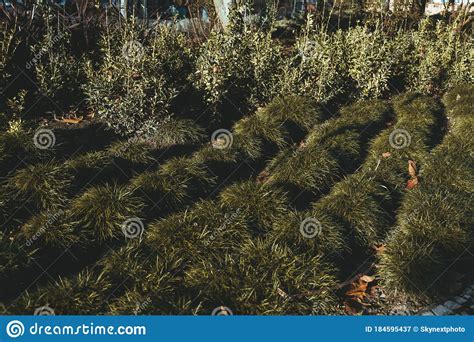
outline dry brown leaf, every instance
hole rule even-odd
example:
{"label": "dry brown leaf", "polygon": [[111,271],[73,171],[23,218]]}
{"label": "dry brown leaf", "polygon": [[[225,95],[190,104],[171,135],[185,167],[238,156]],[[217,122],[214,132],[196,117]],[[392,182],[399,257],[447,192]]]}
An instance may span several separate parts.
{"label": "dry brown leaf", "polygon": [[410,160],[408,162],[408,172],[411,177],[414,178],[417,176],[417,170],[416,163],[414,161]]}
{"label": "dry brown leaf", "polygon": [[350,297],[360,298],[364,298],[366,294],[365,291],[366,287],[365,289],[358,289],[350,290],[346,292],[346,295]]}
{"label": "dry brown leaf", "polygon": [[83,120],[79,118],[65,118],[60,121],[64,123],[75,124],[79,123]]}
{"label": "dry brown leaf", "polygon": [[418,185],[419,181],[418,182],[418,177],[415,176],[414,178],[410,179],[407,181],[407,186],[405,187],[409,190],[413,189],[414,187]]}
{"label": "dry brown leaf", "polygon": [[363,275],[360,279],[360,280],[365,282],[368,283],[373,282],[375,279],[376,278],[371,276],[365,275]]}
{"label": "dry brown leaf", "polygon": [[376,254],[381,254],[385,252],[386,248],[387,247],[383,244],[378,244],[380,245],[374,245],[373,247],[375,251]]}
{"label": "dry brown leaf", "polygon": [[264,183],[269,179],[270,175],[271,174],[267,171],[265,170],[261,172],[260,173],[257,177],[257,182],[260,183]]}

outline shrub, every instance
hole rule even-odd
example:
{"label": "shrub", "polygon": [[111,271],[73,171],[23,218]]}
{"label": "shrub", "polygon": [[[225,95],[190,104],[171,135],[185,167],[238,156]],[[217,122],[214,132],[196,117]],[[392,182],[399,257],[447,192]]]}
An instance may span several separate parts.
{"label": "shrub", "polygon": [[[387,251],[382,255],[380,273],[388,288],[416,296],[421,296],[438,292],[446,270],[452,267],[464,268],[458,263],[459,255],[474,247],[474,236],[471,228],[474,224],[472,217],[472,168],[474,164],[472,153],[465,153],[473,148],[470,135],[465,135],[463,130],[453,129],[446,136],[441,144],[434,149],[424,168],[420,170],[421,185],[406,194],[398,215],[396,228],[387,240]],[[445,99],[448,113],[454,113],[453,125],[459,127],[472,124],[466,114],[470,109],[464,106],[465,98],[457,96],[459,90],[455,88],[454,93],[446,94]],[[455,99],[460,101],[458,106]]]}
{"label": "shrub", "polygon": [[394,72],[394,65],[396,62],[394,52],[393,41],[387,38],[381,29],[377,28],[371,32],[368,28],[359,26],[348,31],[346,48],[349,50],[349,75],[355,82],[358,90],[363,98],[381,97],[389,88],[389,84]]}
{"label": "shrub", "polygon": [[293,93],[305,95],[321,103],[326,103],[335,99],[339,95],[343,94],[348,89],[347,64],[347,59],[345,45],[345,35],[340,31],[333,34],[330,34],[321,29],[315,31],[313,18],[309,17],[302,33],[298,38],[295,45],[295,49],[292,56],[283,63],[283,69],[280,76],[278,86],[279,94]]}
{"label": "shrub", "polygon": [[271,32],[257,29],[248,23],[244,23],[243,15],[236,11],[232,13],[228,32],[212,32],[211,35],[201,48],[196,63],[196,71],[194,82],[197,89],[202,91],[207,102],[214,114],[218,114],[227,106],[231,110],[237,110],[239,116],[270,100],[275,94],[274,89],[281,57],[279,48],[271,36]]}
{"label": "shrub", "polygon": [[10,75],[8,68],[12,60],[13,55],[19,43],[18,35],[16,34],[17,26],[2,20],[0,23],[0,88],[0,94],[4,94],[7,83],[8,78]]}
{"label": "shrub", "polygon": [[433,22],[429,17],[420,22],[420,26],[418,30],[411,33],[412,35],[414,60],[410,66],[409,83],[410,89],[423,93],[440,93],[449,87],[459,83],[472,82],[473,78],[472,69],[472,61],[467,57],[472,49],[472,40],[463,38],[458,27],[463,19],[461,15],[457,20],[454,20],[451,24],[447,24],[442,21]]}
{"label": "shrub", "polygon": [[[71,35],[66,23],[56,17],[47,7],[43,7],[44,13],[43,12],[44,20],[45,32],[37,42],[31,46],[31,53],[33,57],[26,64],[27,69],[33,68],[37,84],[40,92],[39,97],[43,99],[44,105],[47,109],[52,107],[54,112],[64,113],[69,105],[76,105],[83,101],[83,95],[81,90],[81,86],[85,80],[85,76],[83,70],[83,59],[79,56],[74,56],[71,51]],[[50,106],[52,101],[55,106]]]}
{"label": "shrub", "polygon": [[88,81],[84,88],[90,106],[98,115],[99,119],[103,121],[116,132],[126,136],[134,135],[146,140],[153,140],[159,129],[170,117],[170,109],[173,101],[178,93],[183,88],[178,88],[176,75],[186,74],[190,56],[190,50],[181,34],[162,25],[158,25],[150,32],[133,19],[104,35],[101,41],[101,49],[103,57],[96,69],[90,61],[86,67]]}

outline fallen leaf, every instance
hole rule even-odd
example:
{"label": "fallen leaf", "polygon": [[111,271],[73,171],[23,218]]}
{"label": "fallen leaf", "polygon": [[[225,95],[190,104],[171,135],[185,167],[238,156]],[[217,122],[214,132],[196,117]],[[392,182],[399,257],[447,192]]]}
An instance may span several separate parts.
{"label": "fallen leaf", "polygon": [[75,124],[80,123],[82,120],[83,119],[75,118],[65,118],[60,121],[64,123]]}
{"label": "fallen leaf", "polygon": [[346,294],[348,296],[357,298],[361,298],[365,297],[366,294],[365,291],[366,288],[362,289],[356,289],[347,291]]}
{"label": "fallen leaf", "polygon": [[380,245],[374,245],[373,247],[375,251],[376,254],[381,254],[385,252],[386,248],[387,247],[383,244],[378,244]]}
{"label": "fallen leaf", "polygon": [[414,161],[410,160],[408,162],[408,172],[411,177],[414,178],[417,176],[417,170],[416,163]]}
{"label": "fallen leaf", "polygon": [[409,190],[413,189],[414,187],[418,185],[419,181],[418,182],[418,177],[414,176],[416,177],[409,179],[407,182],[407,186],[405,187]]}
{"label": "fallen leaf", "polygon": [[300,141],[298,148],[298,150],[300,150],[304,149],[307,145],[306,146],[306,142],[304,139]]}
{"label": "fallen leaf", "polygon": [[260,183],[265,183],[268,179],[270,177],[270,173],[267,171],[265,170],[261,172],[260,173],[257,177],[257,182]]}
{"label": "fallen leaf", "polygon": [[373,282],[375,279],[376,278],[371,276],[365,275],[363,275],[360,279],[360,280],[365,282],[368,283]]}

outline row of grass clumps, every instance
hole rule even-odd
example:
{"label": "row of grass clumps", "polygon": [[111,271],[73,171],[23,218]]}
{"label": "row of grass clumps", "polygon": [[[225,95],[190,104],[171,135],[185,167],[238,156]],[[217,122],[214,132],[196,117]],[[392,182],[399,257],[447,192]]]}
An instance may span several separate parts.
{"label": "row of grass clumps", "polygon": [[[299,227],[304,215],[293,210],[285,191],[271,183],[244,181],[228,186],[213,200],[204,200],[185,210],[153,222],[146,227],[144,243],[133,241],[111,252],[99,261],[96,268],[104,272],[95,276],[107,278],[110,286],[104,289],[104,296],[111,297],[108,310],[115,314],[131,314],[139,308],[140,313],[210,313],[215,306],[225,305],[240,313],[324,313],[335,312],[336,271],[329,260],[323,260],[324,255],[343,248],[343,242],[334,222],[320,217],[326,227],[335,226],[331,231],[311,239],[302,237]],[[292,108],[285,105],[288,100],[278,99],[266,108],[260,110],[253,116],[243,119],[234,126],[233,145],[226,149],[215,149],[210,145],[190,156],[195,160],[216,160],[236,164],[238,159],[258,157],[256,153],[244,153],[259,150],[254,147],[269,142],[274,146],[290,148],[297,141],[289,141],[282,129],[290,129],[296,120],[303,129],[302,136],[316,123],[303,115],[307,106],[292,106],[297,109],[282,115],[282,108]],[[45,300],[56,302],[51,296],[60,296],[66,289],[59,283],[54,291],[49,291],[48,299],[39,296],[47,291],[41,288],[19,299],[13,309],[24,309],[25,302],[31,303],[29,310]],[[164,179],[163,172],[169,163],[177,161],[169,161],[156,171],[148,173],[142,183],[150,186],[149,174],[156,173],[156,180]],[[330,128],[318,127],[337,134],[351,127],[355,130],[360,127],[344,118],[345,125],[341,125],[333,132]],[[80,313],[83,307],[67,304],[56,308],[65,313]],[[183,160],[181,170],[190,165],[189,160]],[[388,109],[383,106],[382,116],[387,115]],[[368,125],[373,122],[369,119],[361,122]],[[139,175],[132,183],[136,182],[145,175]],[[96,312],[103,312],[104,308],[99,306]],[[284,123],[293,117],[293,122]]]}
{"label": "row of grass clumps", "polygon": [[[366,256],[373,252],[373,247],[384,239],[394,221],[400,197],[406,192],[405,188],[408,177],[408,160],[425,160],[430,148],[436,140],[435,126],[439,119],[440,107],[434,99],[425,96],[407,93],[393,98],[393,104],[395,116],[395,123],[378,134],[370,143],[366,160],[356,172],[347,176],[333,187],[328,195],[313,203],[313,209],[340,224],[340,229],[353,256]],[[401,140],[411,138],[411,142]],[[394,133],[402,135],[397,137]]]}
{"label": "row of grass clumps", "polygon": [[[127,184],[108,183],[89,187],[75,197],[71,185],[73,178],[68,170],[72,167],[79,167],[84,160],[72,159],[63,164],[56,162],[41,163],[29,166],[14,173],[7,181],[5,187],[18,195],[17,203],[28,203],[32,205],[24,215],[30,219],[16,223],[20,229],[13,227],[7,233],[9,239],[4,239],[6,243],[43,251],[38,255],[49,254],[55,249],[60,252],[66,247],[76,246],[75,254],[93,251],[100,254],[101,248],[96,248],[105,244],[112,247],[123,242],[123,224],[127,219],[138,218],[145,223],[155,217],[163,217],[211,193],[218,181],[225,181],[225,174],[219,176],[219,171],[211,171],[217,167],[214,163],[228,164],[231,170],[237,164],[247,159],[249,163],[265,156],[267,152],[292,143],[292,136],[304,133],[320,119],[321,115],[318,109],[305,98],[294,96],[277,99],[255,114],[237,123],[232,138],[234,143],[223,150],[209,144],[188,157],[174,157],[160,165],[157,171],[143,172],[135,177]],[[114,145],[107,149],[107,153],[115,155],[124,150]],[[149,154],[138,162],[150,161]],[[5,270],[5,274],[12,275]],[[102,155],[99,160],[104,160]]]}
{"label": "row of grass clumps", "polygon": [[[314,239],[306,239],[307,250],[293,246],[299,225],[290,233],[291,238],[283,239],[285,227],[281,227],[280,234],[273,231],[273,222],[295,214],[290,207],[286,193],[279,189],[250,180],[231,185],[221,192],[216,199],[200,201],[186,210],[155,221],[148,225],[142,240],[130,240],[126,245],[111,251],[96,264],[93,270],[87,269],[77,275],[24,294],[8,309],[10,313],[28,312],[45,303],[54,303],[54,312],[63,314],[96,313],[127,314],[210,314],[214,308],[223,305],[229,307],[235,314],[314,314],[335,313],[337,305],[333,291],[337,285],[334,266],[324,258],[324,253],[342,242],[340,236],[322,235]],[[91,306],[89,301],[81,299],[89,294],[100,301],[101,305]],[[85,272],[94,285],[87,289],[83,285]],[[99,287],[95,285],[94,279],[105,284]]]}
{"label": "row of grass clumps", "polygon": [[315,127],[298,146],[282,150],[268,165],[265,171],[267,183],[283,187],[299,195],[302,191],[316,194],[321,194],[330,189],[333,183],[343,175],[354,170],[362,161],[367,140],[383,127],[384,123],[391,114],[390,107],[385,101],[378,100],[359,102],[341,109],[338,117],[333,118]]}
{"label": "row of grass clumps", "polygon": [[396,227],[387,240],[387,249],[381,258],[380,274],[386,286],[395,292],[421,297],[442,292],[444,279],[452,271],[464,272],[472,268],[472,262],[464,261],[464,257],[472,255],[474,248],[473,194],[472,187],[474,180],[473,168],[474,164],[474,144],[472,140],[472,133],[474,126],[474,118],[472,114],[472,104],[474,100],[474,85],[461,85],[448,92],[443,99],[449,121],[449,131],[442,143],[433,150],[420,172],[420,185],[405,194],[402,204],[397,216]]}
{"label": "row of grass clumps", "polygon": [[260,109],[255,113],[238,121],[234,126],[232,132],[222,130],[211,143],[196,151],[191,156],[173,159],[164,164],[157,170],[152,170],[141,173],[131,180],[132,187],[157,203],[161,201],[181,202],[188,204],[201,197],[215,193],[218,187],[236,180],[251,176],[265,158],[288,145],[293,143],[298,136],[302,136],[313,126],[320,121],[322,116],[321,111],[308,98],[290,95],[285,97],[279,97],[265,107]]}
{"label": "row of grass clumps", "polygon": [[[216,200],[204,200],[184,212],[172,214],[149,225],[146,229],[146,248],[135,246],[131,243],[111,253],[99,262],[97,269],[103,269],[113,291],[103,295],[117,298],[109,309],[113,313],[131,313],[138,297],[154,299],[144,311],[154,313],[207,312],[214,307],[225,303],[241,313],[327,313],[334,309],[335,271],[329,259],[323,256],[344,248],[342,238],[335,222],[318,215],[326,227],[335,227],[312,239],[303,238],[299,228],[306,215],[294,211],[289,204],[286,192],[270,183],[247,181],[226,188]],[[164,182],[169,174],[169,182],[179,180],[179,175],[188,172],[184,181],[195,181],[205,162],[227,163],[233,166],[242,160],[252,161],[265,156],[262,151],[277,148],[288,148],[301,138],[291,139],[295,134],[303,137],[319,119],[312,106],[293,97],[277,99],[266,108],[261,109],[254,115],[243,119],[234,126],[233,144],[224,149],[218,149],[208,146],[198,151],[188,158],[176,158],[165,163],[158,170],[140,174],[130,182],[135,190],[146,190],[149,197],[159,188],[154,184],[166,184],[172,195],[179,200],[180,192]],[[344,118],[345,125],[340,124],[334,132],[328,126],[326,138],[350,128],[356,129],[361,127]],[[72,202],[96,203],[103,212],[107,199],[88,196],[83,202],[79,199]],[[82,307],[77,305],[57,309],[65,313],[81,313]],[[27,300],[40,306],[44,288],[27,295],[37,297],[38,301]],[[267,257],[262,260],[255,259],[251,250],[257,248]],[[167,285],[160,279],[146,275],[157,271],[166,278]],[[380,119],[388,114],[387,106],[382,106],[382,114],[375,116]],[[374,123],[369,118],[363,120],[359,118],[359,125]],[[23,296],[14,307],[21,309],[25,300]],[[80,217],[87,220],[87,212],[81,211]],[[59,283],[56,291],[64,291],[64,287]],[[291,135],[290,130],[295,130],[296,123],[297,133]],[[81,226],[88,227],[88,222],[81,222]],[[171,290],[157,292],[163,287]],[[257,291],[251,287],[259,283]],[[124,262],[124,260],[137,260],[137,262]],[[298,282],[310,282],[305,286]],[[188,184],[183,190],[190,191]]]}

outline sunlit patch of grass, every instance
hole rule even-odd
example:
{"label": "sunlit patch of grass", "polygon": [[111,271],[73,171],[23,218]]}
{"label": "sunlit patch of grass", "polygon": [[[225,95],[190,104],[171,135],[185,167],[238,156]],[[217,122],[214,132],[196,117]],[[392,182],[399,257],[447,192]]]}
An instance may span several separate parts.
{"label": "sunlit patch of grass", "polygon": [[288,214],[289,206],[287,196],[283,191],[277,188],[259,184],[254,181],[246,181],[236,184],[234,184],[224,189],[219,196],[219,203],[226,210],[236,215],[243,216],[249,225],[253,226],[257,230],[270,230],[273,222],[279,218]]}
{"label": "sunlit patch of grass", "polygon": [[232,309],[235,314],[326,314],[335,312],[335,298],[332,292],[336,285],[332,267],[325,262],[318,256],[313,256],[297,254],[289,247],[262,239],[245,240],[238,247],[238,252],[223,252],[194,260],[185,273],[185,284],[193,289],[200,292],[203,312],[210,311],[217,306],[224,304]]}
{"label": "sunlit patch of grass", "polygon": [[388,227],[387,215],[380,206],[380,202],[385,199],[389,199],[387,190],[381,187],[376,183],[372,183],[370,179],[364,178],[364,175],[357,174],[346,178],[334,186],[329,194],[314,204],[315,209],[319,210],[329,215],[337,222],[341,222],[345,228],[344,234],[355,238],[356,246],[362,250],[373,245],[382,239]]}
{"label": "sunlit patch of grass", "polygon": [[200,143],[205,140],[206,136],[203,129],[197,125],[193,120],[183,119],[177,119],[171,118],[168,120],[164,120],[158,128],[156,134],[149,140],[156,147],[164,147],[174,145],[188,145]]}
{"label": "sunlit patch of grass", "polygon": [[297,95],[287,95],[278,97],[271,101],[266,107],[262,109],[262,115],[269,121],[277,121],[283,123],[289,121],[294,122],[302,128],[309,130],[317,123],[321,120],[323,115],[321,111],[310,98]]}
{"label": "sunlit patch of grass", "polygon": [[27,202],[40,209],[55,208],[62,206],[66,202],[68,195],[68,189],[71,183],[72,177],[63,166],[53,161],[29,165],[13,174],[7,181],[7,188],[11,191],[12,197]]}
{"label": "sunlit patch of grass", "polygon": [[448,110],[447,115],[454,117],[466,117],[472,114],[472,108],[474,97],[474,84],[460,84],[449,91],[445,94],[443,98],[443,102]]}
{"label": "sunlit patch of grass", "polygon": [[74,231],[73,226],[68,221],[66,217],[67,215],[66,211],[62,209],[57,209],[53,210],[45,210],[32,217],[20,227],[19,235],[22,241],[32,248],[48,246],[62,248],[70,247],[73,243],[78,241],[78,237]]}
{"label": "sunlit patch of grass", "polygon": [[[305,254],[309,256],[319,255],[323,255],[330,260],[340,258],[344,252],[348,251],[348,246],[344,240],[344,228],[339,222],[334,220],[321,210],[314,209],[303,212],[292,211],[281,217],[274,220],[268,239],[281,245],[285,245],[292,249],[297,254]],[[313,225],[312,227],[307,225]]]}
{"label": "sunlit patch of grass", "polygon": [[135,191],[140,189],[151,194],[158,193],[160,196],[159,202],[164,201],[163,205],[169,205],[174,206],[182,204],[200,194],[207,193],[215,183],[215,178],[208,170],[205,165],[187,157],[176,157],[169,160],[165,163],[156,171],[147,171],[140,174],[131,180],[131,186]]}
{"label": "sunlit patch of grass", "polygon": [[147,163],[152,161],[155,159],[153,158],[151,145],[145,142],[135,141],[117,141],[110,146],[107,151],[108,155],[112,158],[120,158],[129,161],[133,163]]}
{"label": "sunlit patch of grass", "polygon": [[121,225],[128,219],[136,217],[140,217],[144,206],[143,199],[133,194],[132,190],[127,187],[111,184],[89,187],[85,192],[73,200],[70,205],[71,216],[75,226],[78,227],[79,231],[84,233],[83,237],[85,237],[101,242],[119,237],[123,234]]}
{"label": "sunlit patch of grass", "polygon": [[279,153],[276,157],[272,159],[267,168],[270,174],[269,183],[274,184],[289,184],[308,191],[316,192],[320,192],[328,188],[334,179],[336,179],[339,172],[339,168],[337,160],[332,157],[329,152],[322,147],[314,146],[301,149],[289,150],[285,150]]}
{"label": "sunlit patch of grass", "polygon": [[104,276],[86,269],[73,277],[61,278],[55,282],[39,288],[32,292],[26,292],[15,302],[11,309],[11,314],[23,314],[28,313],[32,315],[36,309],[43,306],[47,306],[54,310],[55,315],[92,315],[106,312],[107,306],[107,297],[111,288],[111,282]]}
{"label": "sunlit patch of grass", "polygon": [[100,151],[94,151],[85,153],[78,155],[73,158],[66,161],[65,164],[66,166],[76,170],[85,169],[101,169],[107,165],[111,161],[110,157],[106,151],[102,150]]}

